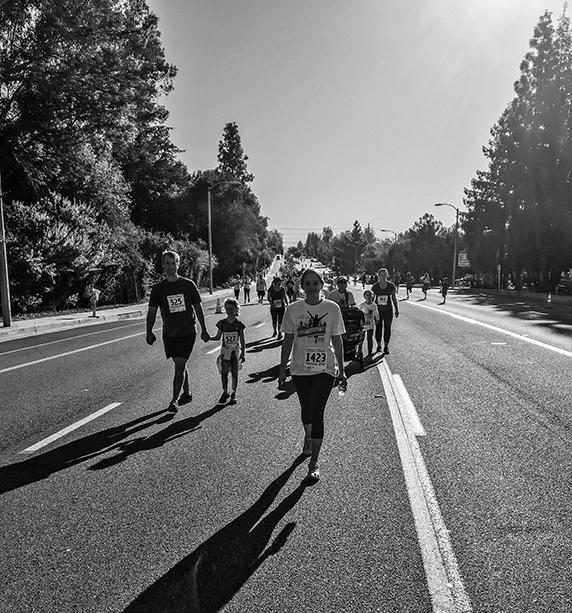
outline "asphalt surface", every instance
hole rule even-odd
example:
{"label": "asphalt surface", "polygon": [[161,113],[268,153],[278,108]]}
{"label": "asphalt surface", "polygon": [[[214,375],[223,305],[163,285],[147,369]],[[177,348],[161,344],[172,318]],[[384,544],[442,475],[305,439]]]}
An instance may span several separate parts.
{"label": "asphalt surface", "polygon": [[[158,341],[152,348],[144,343],[144,322],[128,321],[16,340],[0,344],[0,412],[4,427],[0,444],[0,476],[3,571],[0,578],[0,610],[9,613],[176,611],[290,612],[315,611],[429,612],[439,610],[432,601],[394,429],[376,360],[360,372],[355,363],[346,364],[350,377],[347,395],[340,397],[334,389],[327,408],[326,436],[321,456],[322,480],[311,487],[304,480],[308,464],[299,457],[302,441],[298,402],[292,386],[277,390],[280,343],[272,338],[268,306],[252,303],[242,308],[248,347],[236,405],[217,406],[220,387],[214,343],[197,342],[190,365],[194,400],[174,415],[166,413],[173,373]],[[418,439],[472,611],[565,613],[572,611],[571,530],[572,317],[568,308],[545,309],[480,296],[451,295],[444,306],[434,290],[425,302],[417,289],[409,301],[402,300],[386,362],[403,380],[427,434]],[[120,405],[33,453],[21,453],[30,446],[113,403]],[[214,335],[214,301],[205,301],[206,322]]]}

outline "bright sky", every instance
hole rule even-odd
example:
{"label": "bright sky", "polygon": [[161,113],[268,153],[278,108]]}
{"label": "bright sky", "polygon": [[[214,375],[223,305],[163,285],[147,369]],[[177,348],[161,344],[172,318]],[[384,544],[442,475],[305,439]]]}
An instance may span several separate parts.
{"label": "bright sky", "polygon": [[218,144],[226,122],[237,122],[250,171],[256,175],[252,187],[271,226],[283,232],[287,246],[328,225],[337,233],[350,228],[356,218],[364,228],[369,222],[381,237],[380,228],[402,232],[429,210],[447,225],[454,223],[454,211],[448,207],[432,208],[434,202],[448,202],[462,207],[463,192],[478,168],[487,167],[482,152],[491,128],[513,96],[513,85],[539,16],[548,8],[556,20],[564,8],[561,0],[147,0],[157,15],[168,60],[179,68],[174,91],[166,100],[175,144],[187,151],[180,156],[190,171],[217,167]]}

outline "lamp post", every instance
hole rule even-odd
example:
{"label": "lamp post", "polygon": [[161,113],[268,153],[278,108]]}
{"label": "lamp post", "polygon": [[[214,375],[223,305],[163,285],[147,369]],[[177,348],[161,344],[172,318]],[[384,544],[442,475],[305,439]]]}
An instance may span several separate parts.
{"label": "lamp post", "polygon": [[456,217],[454,231],[454,247],[453,270],[451,283],[451,287],[455,286],[456,267],[457,261],[457,237],[458,229],[459,209],[453,205],[448,203],[435,203],[434,207],[447,206],[456,210]]}
{"label": "lamp post", "polygon": [[381,232],[393,233],[394,235],[394,244],[397,240],[398,233],[392,230],[386,229],[380,229]]}
{"label": "lamp post", "polygon": [[1,175],[0,177],[0,289],[2,310],[3,326],[6,327],[11,327],[11,310],[10,303],[9,280],[7,263],[6,244],[4,220],[3,207],[3,199],[1,181]]}
{"label": "lamp post", "polygon": [[212,185],[207,185],[207,200],[208,222],[208,255],[209,277],[209,293],[213,294],[213,278],[212,255],[212,224],[211,201],[211,189],[224,184],[228,185],[231,184],[241,184],[241,182],[236,180],[230,180],[228,181],[220,181]]}

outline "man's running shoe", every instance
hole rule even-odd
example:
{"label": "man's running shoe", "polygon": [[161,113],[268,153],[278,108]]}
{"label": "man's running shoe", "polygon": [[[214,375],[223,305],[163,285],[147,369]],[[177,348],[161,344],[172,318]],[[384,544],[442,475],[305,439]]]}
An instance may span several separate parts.
{"label": "man's running shoe", "polygon": [[188,403],[192,401],[192,393],[183,393],[179,398],[178,403],[179,405],[183,405]]}
{"label": "man's running shoe", "polygon": [[272,337],[276,336],[277,333],[276,330],[273,330]]}
{"label": "man's running shoe", "polygon": [[236,402],[236,392],[233,391],[230,395],[230,400],[229,400],[231,404],[235,404]]}
{"label": "man's running shoe", "polygon": [[309,438],[305,437],[304,440],[302,454],[305,457],[310,457],[312,453],[311,442],[311,438]]}
{"label": "man's running shoe", "polygon": [[167,410],[172,413],[177,413],[179,408],[179,406],[177,400],[172,400]]}
{"label": "man's running shoe", "polygon": [[320,474],[319,467],[317,463],[314,463],[309,465],[307,478],[311,481],[318,481],[320,478]]}
{"label": "man's running shoe", "polygon": [[384,348],[384,349],[383,353],[387,355],[391,352],[389,352],[389,347],[386,345]]}
{"label": "man's running shoe", "polygon": [[381,351],[381,346],[379,343],[377,346],[376,353],[382,352]]}
{"label": "man's running shoe", "polygon": [[284,337],[283,336],[281,332],[279,333],[278,334],[277,339],[280,340]]}
{"label": "man's running shoe", "polygon": [[222,404],[226,403],[229,398],[229,394],[227,392],[223,392],[220,398],[219,399],[218,404]]}

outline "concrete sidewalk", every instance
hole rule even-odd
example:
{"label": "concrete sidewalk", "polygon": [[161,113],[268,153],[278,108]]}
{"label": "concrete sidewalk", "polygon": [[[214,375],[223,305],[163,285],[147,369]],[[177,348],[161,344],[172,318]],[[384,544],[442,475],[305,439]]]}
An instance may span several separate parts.
{"label": "concrete sidewalk", "polygon": [[[97,309],[97,317],[93,318],[91,309],[80,313],[64,313],[43,317],[13,320],[11,327],[0,327],[0,342],[22,338],[38,334],[43,334],[55,332],[65,329],[75,328],[128,319],[142,319],[146,318],[148,303],[143,303],[113,308],[102,307]],[[211,296],[207,290],[201,290],[201,296],[204,306],[215,302],[218,297],[221,301],[227,296],[234,295],[231,288],[215,290]]]}

